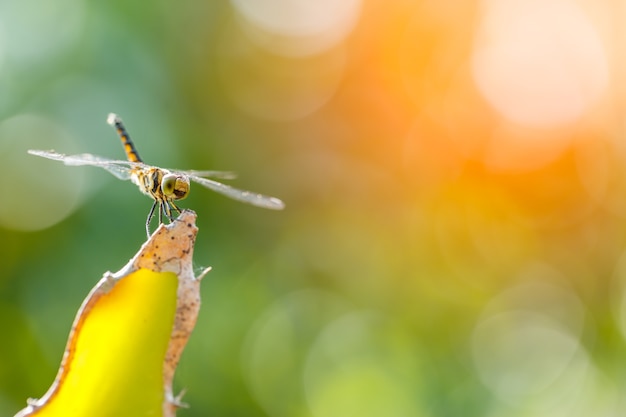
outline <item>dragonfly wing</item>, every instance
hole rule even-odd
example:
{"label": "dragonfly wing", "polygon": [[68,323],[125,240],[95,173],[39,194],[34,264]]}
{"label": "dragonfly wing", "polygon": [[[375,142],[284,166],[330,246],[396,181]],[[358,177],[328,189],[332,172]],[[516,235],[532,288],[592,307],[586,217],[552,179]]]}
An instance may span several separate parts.
{"label": "dragonfly wing", "polygon": [[34,155],[47,158],[49,159],[63,161],[63,160],[66,156],[62,154],[58,153],[54,151],[31,150],[28,150],[28,153]]}
{"label": "dragonfly wing", "polygon": [[223,171],[207,170],[203,171],[197,170],[175,170],[176,172],[180,172],[190,177],[205,177],[223,179],[234,179],[238,176],[236,173],[229,171]]}
{"label": "dragonfly wing", "polygon": [[236,200],[240,201],[260,207],[270,209],[279,210],[283,209],[285,205],[281,200],[277,198],[238,189],[206,178],[202,178],[195,176],[190,176],[190,179],[199,184],[205,187]]}
{"label": "dragonfly wing", "polygon": [[111,164],[105,165],[93,165],[98,166],[103,168],[119,179],[124,180],[129,180],[131,177],[131,169],[127,167]]}
{"label": "dragonfly wing", "polygon": [[29,150],[28,153],[34,155],[63,162],[65,165],[74,166],[81,166],[88,165],[100,167],[108,171],[116,177],[123,180],[127,180],[130,179],[131,170],[136,164],[126,161],[113,160],[95,155],[89,154],[66,155],[51,151]]}

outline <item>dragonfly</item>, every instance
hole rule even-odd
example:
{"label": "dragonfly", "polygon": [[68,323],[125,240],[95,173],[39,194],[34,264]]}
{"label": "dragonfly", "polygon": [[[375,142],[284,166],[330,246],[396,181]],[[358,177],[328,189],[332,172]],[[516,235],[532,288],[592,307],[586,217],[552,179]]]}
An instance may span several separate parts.
{"label": "dragonfly", "polygon": [[105,169],[119,179],[124,180],[130,180],[138,187],[140,191],[154,200],[146,221],[146,234],[150,237],[150,225],[156,211],[160,225],[164,215],[170,222],[174,222],[174,212],[180,214],[181,210],[175,202],[185,198],[189,195],[191,181],[216,192],[236,200],[266,209],[281,210],[285,207],[285,203],[278,198],[235,188],[209,178],[226,179],[235,179],[235,173],[226,171],[208,171],[167,169],[145,164],[139,155],[119,115],[112,113],[107,117],[107,123],[115,128],[121,140],[127,160],[115,160],[86,153],[73,155],[65,155],[55,151],[29,150],[28,153],[34,155],[61,162],[69,166],[95,166]]}

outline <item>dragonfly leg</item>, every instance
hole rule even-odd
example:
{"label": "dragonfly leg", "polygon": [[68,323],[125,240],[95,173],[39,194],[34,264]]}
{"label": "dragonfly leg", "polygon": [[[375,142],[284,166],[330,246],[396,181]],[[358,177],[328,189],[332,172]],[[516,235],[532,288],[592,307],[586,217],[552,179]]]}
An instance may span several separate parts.
{"label": "dragonfly leg", "polygon": [[174,220],[172,213],[172,208],[173,208],[180,213],[180,210],[175,206],[173,202],[169,201],[168,201],[164,203],[164,210],[165,214],[169,220],[171,224]]}
{"label": "dragonfly leg", "polygon": [[150,237],[150,223],[154,214],[155,209],[158,203],[156,200],[152,206],[147,218],[146,225],[146,230],[148,238]]}
{"label": "dragonfly leg", "polygon": [[180,208],[176,206],[174,202],[172,201],[170,201],[170,204],[173,209],[177,211],[176,212],[180,215],[182,212]]}

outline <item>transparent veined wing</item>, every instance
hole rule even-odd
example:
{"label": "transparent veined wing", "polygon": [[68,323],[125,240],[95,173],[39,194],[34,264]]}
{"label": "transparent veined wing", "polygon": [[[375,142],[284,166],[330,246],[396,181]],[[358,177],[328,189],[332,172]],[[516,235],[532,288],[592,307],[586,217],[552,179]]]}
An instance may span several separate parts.
{"label": "transparent veined wing", "polygon": [[203,170],[171,170],[181,173],[190,177],[194,176],[195,177],[203,177],[223,179],[233,179],[237,178],[237,173],[230,171]]}
{"label": "transparent veined wing", "polygon": [[143,165],[127,161],[114,160],[90,154],[65,155],[53,151],[29,150],[27,153],[53,160],[62,161],[65,165],[74,166],[83,166],[87,165],[100,167],[107,170],[116,177],[122,180],[130,180],[132,168],[137,168]]}
{"label": "transparent veined wing", "polygon": [[205,187],[236,200],[260,207],[269,209],[280,210],[284,208],[285,204],[280,199],[248,191],[238,189],[206,178],[202,178],[197,176],[189,175],[189,178],[193,181]]}

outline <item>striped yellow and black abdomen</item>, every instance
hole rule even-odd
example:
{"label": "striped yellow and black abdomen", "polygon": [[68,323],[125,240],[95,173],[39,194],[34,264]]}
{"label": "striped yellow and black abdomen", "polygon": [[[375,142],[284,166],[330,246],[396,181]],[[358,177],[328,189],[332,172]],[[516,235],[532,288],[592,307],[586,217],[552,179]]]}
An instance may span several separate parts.
{"label": "striped yellow and black abdomen", "polygon": [[132,162],[143,162],[138,153],[123,124],[121,118],[112,112],[108,117],[107,120],[108,123],[115,128],[121,140],[128,160]]}

